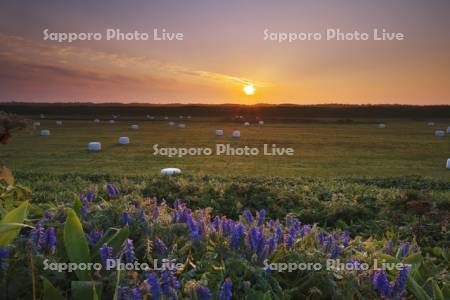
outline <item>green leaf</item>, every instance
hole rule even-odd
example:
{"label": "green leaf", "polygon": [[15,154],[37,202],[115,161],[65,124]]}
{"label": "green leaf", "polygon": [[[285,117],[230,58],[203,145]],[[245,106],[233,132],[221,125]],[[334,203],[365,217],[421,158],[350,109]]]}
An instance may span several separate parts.
{"label": "green leaf", "polygon": [[107,242],[108,245],[113,248],[113,256],[116,256],[117,254],[120,250],[123,244],[128,237],[129,235],[129,230],[128,226],[125,226],[119,231],[109,240]]}
{"label": "green leaf", "polygon": [[42,277],[43,283],[43,300],[64,300],[64,298],[61,294],[60,290],[59,290],[55,287],[52,284],[49,280],[44,277]]}
{"label": "green leaf", "polygon": [[82,207],[83,205],[81,201],[77,196],[75,199],[73,208],[77,215],[80,216]]}
{"label": "green leaf", "polygon": [[434,297],[433,299],[440,300],[445,300],[442,290],[439,287],[436,281],[437,280],[432,279],[431,284],[432,284]]}
{"label": "green leaf", "polygon": [[33,228],[33,227],[26,224],[20,223],[2,223],[4,224],[0,224],[0,234],[2,234],[6,232],[12,231],[22,227],[26,227]]}
{"label": "green leaf", "polygon": [[90,281],[72,281],[71,284],[71,289],[73,297],[74,300],[96,300],[101,299],[101,296],[102,286],[100,282]]}
{"label": "green leaf", "polygon": [[[29,204],[27,200],[18,207],[8,212],[0,222],[0,224],[4,225],[10,223],[22,223],[26,217],[28,213],[28,208]],[[0,239],[0,247],[5,247],[11,243],[15,239],[19,233],[21,227],[16,227],[16,228],[7,232],[2,232]]]}
{"label": "green leaf", "polygon": [[407,281],[407,290],[413,294],[418,300],[433,300],[418,283],[410,276],[408,276]]}
{"label": "green leaf", "polygon": [[[64,241],[65,249],[69,259],[72,263],[81,264],[87,264],[91,262],[89,249],[81,223],[78,217],[73,209],[67,209],[67,218],[64,227]],[[89,270],[81,270],[77,269],[76,272],[78,278],[83,281],[90,281],[91,278]]]}

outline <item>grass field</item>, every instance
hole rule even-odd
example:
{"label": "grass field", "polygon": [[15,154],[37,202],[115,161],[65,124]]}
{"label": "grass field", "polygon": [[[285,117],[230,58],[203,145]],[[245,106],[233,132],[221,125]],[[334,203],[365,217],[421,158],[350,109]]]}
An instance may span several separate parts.
{"label": "grass field", "polygon": [[[42,123],[38,129],[20,132],[15,135],[13,143],[1,148],[0,160],[14,170],[24,172],[77,173],[86,174],[99,173],[117,175],[151,175],[159,173],[160,169],[166,167],[178,167],[188,174],[201,174],[240,175],[256,177],[275,176],[289,177],[304,176],[335,177],[382,177],[416,175],[445,179],[450,179],[450,171],[445,168],[446,161],[450,156],[450,135],[440,139],[434,136],[434,130],[447,128],[445,121],[437,122],[434,127],[427,126],[426,122],[399,120],[387,121],[387,129],[378,129],[376,122],[356,122],[349,124],[326,122],[292,123],[276,123],[268,122],[263,126],[244,127],[242,122],[236,123],[204,118],[197,118],[182,121],[188,125],[186,129],[168,126],[167,121],[119,120],[113,125],[104,120],[99,124],[85,120],[66,120],[61,127],[55,124],[56,115],[52,120],[38,120]],[[187,156],[182,158],[158,156],[153,155],[153,145],[158,144],[162,147],[213,147],[221,143],[230,144],[234,147],[257,147],[262,151],[263,144],[294,148],[296,155],[276,157],[260,155],[256,156]],[[87,151],[86,146],[89,141],[98,141],[102,143],[103,151],[96,153]],[[131,145],[117,145],[118,136],[130,136]],[[48,137],[39,137],[39,129],[49,129],[52,134]],[[230,137],[233,129],[241,130],[241,138],[235,139]],[[215,137],[215,129],[224,129],[225,137]],[[140,125],[140,130],[131,130],[130,125],[136,123]]]}

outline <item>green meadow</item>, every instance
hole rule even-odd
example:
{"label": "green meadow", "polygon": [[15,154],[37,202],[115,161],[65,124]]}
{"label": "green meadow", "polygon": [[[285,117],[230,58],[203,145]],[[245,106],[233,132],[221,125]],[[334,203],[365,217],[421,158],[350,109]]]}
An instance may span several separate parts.
{"label": "green meadow", "polygon": [[[63,120],[63,126],[56,126],[57,115],[51,119],[38,120],[41,124],[38,128],[17,132],[14,136],[13,142],[1,148],[0,161],[16,172],[48,172],[54,174],[73,173],[88,174],[99,173],[119,176],[138,175],[156,175],[165,167],[178,167],[185,173],[191,175],[201,174],[208,175],[266,177],[278,176],[283,177],[393,177],[415,175],[431,177],[438,179],[450,179],[450,170],[446,169],[446,161],[450,156],[450,135],[440,138],[435,137],[434,131],[438,129],[445,130],[449,124],[443,121],[429,127],[425,121],[387,120],[385,129],[379,129],[376,122],[358,121],[347,124],[340,122],[267,122],[262,126],[252,123],[250,127],[245,127],[242,122],[233,122],[210,118],[193,118],[189,121],[172,118],[177,124],[181,122],[187,125],[185,129],[169,126],[167,120],[152,121],[148,120],[118,120],[112,125],[106,119],[97,124],[90,120]],[[160,147],[191,148],[212,148],[212,155],[170,157],[154,154],[155,143]],[[258,148],[259,155],[242,156],[216,155],[215,149],[217,144],[228,144],[233,148],[248,146]],[[263,154],[263,144],[294,149],[294,156],[269,156]],[[87,151],[87,144],[93,141],[102,142],[102,150],[98,152]],[[132,142],[128,145],[118,145],[119,136],[128,136]],[[38,135],[42,129],[50,129],[51,135],[46,137]],[[215,129],[224,129],[224,137],[215,137]],[[232,130],[240,130],[241,138],[231,138]],[[131,130],[131,124],[139,124],[139,130]]]}

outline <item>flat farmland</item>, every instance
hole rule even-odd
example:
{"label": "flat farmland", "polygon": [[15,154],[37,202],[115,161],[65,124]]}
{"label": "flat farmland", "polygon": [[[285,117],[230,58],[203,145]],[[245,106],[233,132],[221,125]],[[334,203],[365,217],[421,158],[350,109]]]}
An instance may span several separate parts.
{"label": "flat farmland", "polygon": [[[194,118],[190,120],[174,120],[187,124],[185,129],[168,126],[168,121],[118,120],[112,125],[105,119],[100,123],[84,120],[63,120],[63,126],[56,126],[55,118],[40,120],[41,125],[36,129],[17,132],[12,143],[1,148],[0,161],[15,171],[26,172],[49,172],[55,174],[65,173],[126,175],[156,175],[165,167],[177,167],[187,174],[221,175],[263,177],[270,176],[293,177],[303,176],[336,177],[383,177],[417,175],[450,180],[450,170],[445,168],[446,161],[450,156],[450,135],[440,138],[435,137],[434,130],[445,130],[449,124],[443,121],[431,126],[422,121],[393,120],[386,122],[387,128],[380,130],[375,122],[356,122],[349,124],[326,122],[266,122],[263,127],[253,123],[248,128],[241,122],[226,122],[209,118]],[[212,148],[212,155],[173,157],[154,155],[154,144],[160,147],[189,148]],[[259,155],[249,156],[215,155],[216,144],[229,144],[231,148],[252,147],[259,149]],[[294,148],[294,156],[268,156],[263,153],[263,144],[285,148]],[[87,144],[93,141],[102,142],[102,150],[98,152],[87,151]],[[118,145],[119,136],[128,136],[132,142],[128,145]],[[51,135],[46,137],[38,135],[41,129],[50,129]],[[224,129],[224,137],[215,137],[215,129]],[[232,130],[240,130],[241,138],[231,138]],[[139,130],[131,130],[131,124],[139,124]]]}

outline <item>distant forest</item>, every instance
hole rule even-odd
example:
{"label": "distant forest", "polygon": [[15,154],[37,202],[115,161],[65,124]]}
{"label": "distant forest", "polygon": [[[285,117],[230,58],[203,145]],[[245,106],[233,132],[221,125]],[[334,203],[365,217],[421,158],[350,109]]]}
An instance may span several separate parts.
{"label": "distant forest", "polygon": [[424,120],[433,119],[450,119],[450,105],[419,106],[407,105],[341,105],[337,104],[313,105],[268,105],[264,104],[250,105],[225,104],[221,105],[187,104],[168,104],[164,105],[144,104],[123,104],[113,103],[105,104],[83,103],[0,103],[0,111],[27,116],[33,116],[43,114],[50,119],[62,116],[71,119],[88,119],[102,116],[108,118],[112,115],[119,115],[125,119],[130,118],[144,118],[148,115],[160,118],[164,116],[173,117],[184,116],[232,119],[238,116],[243,116],[248,119],[257,118],[268,120],[303,120],[319,118],[346,119],[382,119],[399,118]]}

